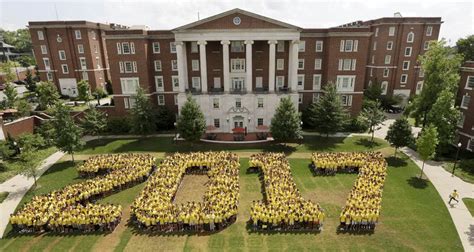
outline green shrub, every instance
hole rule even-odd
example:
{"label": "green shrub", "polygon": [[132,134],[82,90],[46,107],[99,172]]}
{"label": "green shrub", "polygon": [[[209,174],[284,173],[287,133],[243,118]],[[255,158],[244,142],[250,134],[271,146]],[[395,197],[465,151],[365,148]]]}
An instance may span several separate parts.
{"label": "green shrub", "polygon": [[126,134],[130,133],[131,129],[131,120],[127,117],[122,117],[120,118],[112,118],[108,120],[107,125],[106,132],[112,134]]}
{"label": "green shrub", "polygon": [[39,134],[35,134],[25,133],[26,134],[22,134],[16,138],[16,140],[20,148],[26,150],[33,150],[42,148],[46,147],[46,143],[43,137]]}
{"label": "green shrub", "polygon": [[369,128],[369,126],[367,122],[363,117],[359,116],[351,118],[348,120],[347,120],[345,125],[344,126],[344,131],[347,132],[354,132],[361,133],[366,132]]}

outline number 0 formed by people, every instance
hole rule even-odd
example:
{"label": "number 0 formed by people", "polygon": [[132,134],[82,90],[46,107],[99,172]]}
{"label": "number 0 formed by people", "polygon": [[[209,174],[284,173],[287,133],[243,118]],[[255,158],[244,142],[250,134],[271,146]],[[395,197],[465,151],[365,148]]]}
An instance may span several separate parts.
{"label": "number 0 formed by people", "polygon": [[151,155],[135,154],[119,154],[117,155],[100,155],[91,158],[78,168],[79,174],[83,177],[88,177],[85,181],[67,186],[62,189],[53,191],[48,194],[35,197],[15,214],[11,216],[10,221],[16,230],[29,232],[48,231],[60,232],[79,231],[83,232],[100,231],[112,231],[120,221],[122,207],[118,205],[93,204],[91,201],[104,197],[128,187],[144,181],[152,172],[155,160]]}
{"label": "number 0 formed by people", "polygon": [[[149,179],[144,189],[135,200],[132,206],[132,218],[140,227],[152,231],[165,232],[200,231],[214,231],[222,229],[236,221],[239,195],[239,160],[237,155],[229,152],[196,152],[183,154],[177,153],[167,157],[158,167],[156,171]],[[174,199],[184,174],[207,174],[209,178],[208,188],[203,197],[203,202],[188,202],[184,204],[173,204]]]}

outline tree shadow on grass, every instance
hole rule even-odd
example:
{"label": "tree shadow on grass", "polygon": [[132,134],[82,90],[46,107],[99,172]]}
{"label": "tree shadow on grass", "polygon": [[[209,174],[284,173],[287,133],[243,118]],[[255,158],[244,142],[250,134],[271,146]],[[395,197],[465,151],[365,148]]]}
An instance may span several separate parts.
{"label": "tree shadow on grass", "polygon": [[313,151],[330,151],[335,149],[339,144],[343,144],[346,137],[335,137],[315,136],[304,136],[303,142],[303,146],[304,144],[308,150]]}
{"label": "tree shadow on grass", "polygon": [[363,146],[367,148],[372,148],[379,147],[381,144],[375,141],[375,138],[373,142],[369,139],[371,138],[360,138],[354,143],[357,145]]}
{"label": "tree shadow on grass", "polygon": [[407,179],[407,183],[411,186],[417,189],[424,189],[428,187],[428,180],[421,178],[413,176],[409,179]]}
{"label": "tree shadow on grass", "polygon": [[304,234],[320,234],[322,230],[312,229],[290,230],[258,230],[254,229],[251,219],[246,222],[246,229],[249,234],[253,233],[256,234],[268,235],[285,234],[291,234],[295,235]]}
{"label": "tree shadow on grass", "polygon": [[407,165],[408,164],[406,160],[402,158],[398,157],[390,156],[391,157],[387,157],[386,159],[389,166],[398,168],[399,167],[403,167]]}

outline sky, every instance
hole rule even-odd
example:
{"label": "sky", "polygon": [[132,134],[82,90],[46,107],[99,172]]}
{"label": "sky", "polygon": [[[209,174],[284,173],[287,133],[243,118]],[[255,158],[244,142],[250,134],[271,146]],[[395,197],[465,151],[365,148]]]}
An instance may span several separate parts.
{"label": "sky", "polygon": [[11,30],[26,27],[28,21],[75,20],[84,20],[107,23],[117,23],[129,26],[134,25],[147,25],[152,29],[171,29],[198,20],[198,12],[201,19],[235,8],[239,8],[288,23],[304,28],[327,28],[359,20],[366,20],[392,16],[396,12],[400,12],[404,17],[415,16],[432,16],[441,17],[444,22],[441,27],[440,38],[445,38],[452,46],[458,39],[474,33],[474,0],[417,0],[405,1],[371,0],[358,1],[352,0],[341,1],[299,0],[210,0],[206,1],[202,0],[167,0],[143,0],[139,1],[127,0],[55,0],[51,1],[29,0],[0,0],[0,28]]}

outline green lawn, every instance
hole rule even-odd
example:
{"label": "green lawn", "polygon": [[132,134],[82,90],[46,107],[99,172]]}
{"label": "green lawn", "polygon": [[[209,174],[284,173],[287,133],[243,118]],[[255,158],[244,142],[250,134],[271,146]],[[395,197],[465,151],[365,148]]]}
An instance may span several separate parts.
{"label": "green lawn", "polygon": [[[112,234],[66,235],[20,235],[9,232],[5,239],[0,240],[0,251],[86,251],[90,250],[101,251],[233,251],[243,250],[247,251],[290,250],[294,251],[311,250],[387,250],[399,251],[403,250],[432,251],[462,251],[462,246],[449,214],[440,197],[430,182],[417,179],[420,170],[404,155],[402,159],[389,158],[388,175],[384,191],[380,222],[373,234],[344,234],[336,232],[339,212],[356,178],[355,174],[339,174],[334,177],[314,177],[308,167],[309,159],[290,159],[295,182],[305,198],[321,204],[327,213],[324,229],[321,233],[251,233],[246,228],[246,222],[249,218],[250,205],[252,201],[261,199],[261,185],[256,174],[247,174],[248,159],[241,159],[239,212],[237,222],[221,232],[210,235],[166,235],[141,233],[131,224],[127,223],[128,207],[143,187],[144,183],[103,199],[102,202],[119,203],[124,206],[124,217],[121,223]],[[67,184],[78,182],[77,173],[69,162],[60,162],[52,167],[38,182],[38,188],[28,193],[21,204],[31,199],[34,195],[48,192],[62,187]],[[117,152],[117,146],[109,148],[113,152]]]}
{"label": "green lawn", "polygon": [[[457,163],[455,171],[455,175],[464,181],[468,182],[469,183],[474,183],[474,159],[470,159],[466,160],[461,160]],[[454,164],[453,161],[449,161],[451,162],[446,162],[443,166],[443,168],[447,171],[451,173],[453,169]]]}
{"label": "green lawn", "polygon": [[192,144],[185,142],[174,143],[171,137],[133,138],[135,139],[104,139],[94,140],[87,143],[85,148],[77,154],[99,154],[129,152],[178,152],[220,150],[225,150],[239,152],[261,152],[265,151],[282,152],[289,154],[296,152],[333,151],[365,151],[369,149],[378,149],[388,147],[388,143],[380,139],[375,139],[375,143],[372,145],[369,138],[360,136],[343,138],[338,138],[332,137],[328,138],[316,136],[305,136],[301,143],[291,143],[286,145],[273,143],[247,144],[213,144],[200,142]]}
{"label": "green lawn", "polygon": [[0,203],[1,203],[7,198],[9,193],[7,192],[0,192]]}
{"label": "green lawn", "polygon": [[[0,167],[0,183],[5,181],[14,176],[20,173],[23,169],[24,164],[20,161],[16,159],[11,159],[13,160],[8,160],[3,162],[3,167]],[[52,154],[56,152],[56,148],[52,147],[44,149],[37,151],[38,155],[36,156],[35,161],[38,164]]]}
{"label": "green lawn", "polygon": [[472,198],[464,198],[462,199],[472,216],[474,217],[474,199]]}

